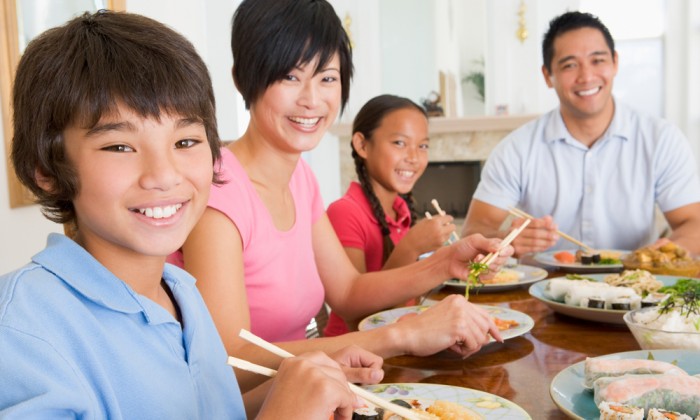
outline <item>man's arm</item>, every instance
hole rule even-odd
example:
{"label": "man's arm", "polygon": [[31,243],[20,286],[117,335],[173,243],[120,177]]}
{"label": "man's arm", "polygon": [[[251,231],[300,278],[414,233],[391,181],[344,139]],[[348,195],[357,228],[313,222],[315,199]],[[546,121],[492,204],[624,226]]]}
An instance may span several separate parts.
{"label": "man's arm", "polygon": [[693,203],[664,213],[667,220],[672,230],[670,238],[674,242],[688,250],[694,255],[700,255],[700,203]]}

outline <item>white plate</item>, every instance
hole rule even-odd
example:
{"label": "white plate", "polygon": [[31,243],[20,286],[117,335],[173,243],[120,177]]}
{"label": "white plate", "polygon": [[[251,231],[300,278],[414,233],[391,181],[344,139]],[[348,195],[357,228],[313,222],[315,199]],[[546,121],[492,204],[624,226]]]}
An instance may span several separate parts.
{"label": "white plate", "polygon": [[[529,291],[530,295],[541,301],[551,308],[553,311],[576,318],[591,321],[618,324],[625,324],[623,317],[627,310],[621,310],[603,309],[579,307],[565,304],[565,303],[552,300],[544,295],[544,290],[550,280],[543,280],[530,286]],[[655,278],[660,281],[666,286],[674,285],[678,279],[687,278],[686,277],[659,275],[655,275]],[[585,276],[594,280],[602,282],[606,276],[617,273],[608,273],[606,274],[594,274]]]}
{"label": "white plate", "polygon": [[[482,305],[478,305],[488,311],[490,315],[505,320],[513,320],[519,323],[517,326],[501,331],[501,336],[505,339],[513,338],[524,334],[530,331],[534,325],[534,321],[531,317],[524,313],[503,307]],[[420,313],[431,307],[429,306],[409,306],[383,311],[365,318],[359,323],[358,328],[361,331],[369,330],[394,323],[402,316],[411,313]]]}
{"label": "white plate", "polygon": [[[550,385],[550,395],[556,405],[568,416],[575,419],[598,419],[600,414],[593,400],[593,393],[583,388],[584,376],[584,360],[564,369],[555,376]],[[700,373],[700,353],[696,350],[641,350],[598,356],[605,359],[647,359],[650,352],[655,360],[670,362],[677,362],[677,366],[685,370],[692,375]]]}
{"label": "white plate", "polygon": [[[564,272],[585,273],[590,273],[613,272],[620,271],[624,268],[622,263],[616,264],[583,264],[579,262],[569,263],[562,263],[554,258],[554,254],[564,251],[575,254],[577,250],[575,249],[571,250],[556,250],[538,253],[534,255],[534,260],[546,266],[557,269]],[[620,250],[599,250],[620,253],[620,259],[632,251]]]}
{"label": "white plate", "polygon": [[485,419],[520,420],[531,419],[527,412],[515,403],[496,395],[472,389],[455,386],[417,383],[398,383],[396,384],[383,384],[364,386],[364,388],[387,400],[398,398],[403,399],[416,399],[424,406],[429,406],[433,401],[438,400],[456,403],[476,413]]}
{"label": "white plate", "polygon": [[[547,271],[541,268],[527,265],[514,264],[512,265],[506,265],[502,268],[506,269],[516,271],[522,275],[517,282],[502,284],[486,284],[470,289],[474,291],[474,293],[502,291],[514,289],[522,286],[527,285],[546,278],[548,274]],[[466,283],[457,279],[449,279],[442,284],[462,288],[465,288]]]}

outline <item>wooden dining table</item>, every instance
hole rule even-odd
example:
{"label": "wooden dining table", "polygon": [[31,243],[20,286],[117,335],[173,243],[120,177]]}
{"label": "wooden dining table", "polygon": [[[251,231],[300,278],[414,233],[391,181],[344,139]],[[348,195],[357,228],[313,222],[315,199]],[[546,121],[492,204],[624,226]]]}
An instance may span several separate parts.
{"label": "wooden dining table", "polygon": [[[518,288],[499,292],[470,294],[470,301],[477,304],[500,306],[522,312],[534,319],[534,327],[524,335],[509,339],[502,343],[495,342],[485,346],[477,353],[465,359],[446,351],[427,357],[402,356],[386,359],[384,364],[385,376],[382,383],[427,383],[459,386],[487,392],[512,401],[524,409],[534,420],[555,419],[567,419],[567,415],[557,407],[550,395],[550,385],[554,377],[562,370],[589,357],[641,349],[626,326],[582,320],[553,312],[549,307],[529,294],[527,284]],[[439,300],[452,293],[464,293],[464,288],[444,286],[430,294],[430,299]],[[549,268],[548,278],[560,276],[565,274]],[[529,265],[539,265],[526,257],[520,261]]]}

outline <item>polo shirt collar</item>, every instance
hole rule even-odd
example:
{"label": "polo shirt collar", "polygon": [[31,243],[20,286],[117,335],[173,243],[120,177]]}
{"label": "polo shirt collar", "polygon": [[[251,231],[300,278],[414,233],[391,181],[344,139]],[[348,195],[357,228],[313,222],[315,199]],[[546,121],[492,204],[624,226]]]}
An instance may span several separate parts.
{"label": "polo shirt collar", "polygon": [[[630,113],[630,109],[618,101],[614,100],[615,108],[612,120],[607,130],[603,135],[593,146],[604,143],[610,138],[619,138],[623,140],[629,140],[632,136],[633,127],[631,123]],[[544,130],[544,141],[551,143],[562,141],[575,146],[581,145],[581,143],[574,139],[568,131],[562,117],[560,107],[558,107],[550,112]]]}
{"label": "polo shirt collar", "polygon": [[[76,291],[92,302],[115,311],[134,314],[142,311],[148,323],[172,322],[174,318],[165,316],[168,312],[164,310],[160,311],[155,308],[155,303],[137,293],[127,284],[121,280],[100,263],[82,247],[64,235],[53,233],[48,236],[46,248],[32,258],[32,261],[58,277]],[[172,272],[177,268],[166,264],[163,277],[172,291],[181,279]]]}

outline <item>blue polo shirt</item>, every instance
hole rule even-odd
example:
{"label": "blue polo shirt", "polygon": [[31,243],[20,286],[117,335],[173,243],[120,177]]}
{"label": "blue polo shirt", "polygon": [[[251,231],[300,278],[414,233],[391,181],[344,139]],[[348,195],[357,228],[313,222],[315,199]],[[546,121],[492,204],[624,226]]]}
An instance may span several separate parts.
{"label": "blue polo shirt", "polygon": [[[613,121],[602,137],[589,148],[573,138],[566,128],[558,108],[514,131],[498,144],[486,161],[474,198],[505,210],[514,205],[537,217],[552,215],[560,230],[597,249],[615,249],[632,250],[654,241],[659,236],[655,229],[655,205],[664,213],[700,201],[700,183],[695,160],[689,143],[678,128],[663,120],[642,115],[616,100]],[[561,239],[553,249],[571,248],[571,244]]]}
{"label": "blue polo shirt", "polygon": [[63,235],[50,234],[46,248],[32,259],[31,263],[16,271],[0,277],[0,419],[55,418],[116,419],[246,419],[239,389],[232,369],[226,365],[227,354],[192,277],[181,269],[166,264],[163,277],[179,306],[184,326],[162,307],[134,291],[110,272],[81,247]]}

